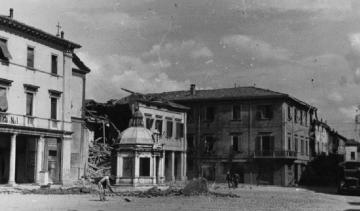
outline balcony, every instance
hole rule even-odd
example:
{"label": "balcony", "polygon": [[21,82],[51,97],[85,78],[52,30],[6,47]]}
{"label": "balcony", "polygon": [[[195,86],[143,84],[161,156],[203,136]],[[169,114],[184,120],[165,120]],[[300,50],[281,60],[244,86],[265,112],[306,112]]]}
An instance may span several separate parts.
{"label": "balcony", "polygon": [[[57,130],[63,130],[62,125],[62,121],[58,120],[49,119],[31,116],[21,115],[8,113],[0,112],[0,125],[5,125],[23,127],[35,129],[34,128],[42,129]],[[64,130],[71,130],[71,123],[67,123],[63,126],[65,126]]]}
{"label": "balcony", "polygon": [[252,157],[255,158],[271,158],[278,159],[276,158],[283,159],[296,159],[297,157],[297,152],[293,151],[281,150],[261,150],[257,151],[253,151],[251,154]]}

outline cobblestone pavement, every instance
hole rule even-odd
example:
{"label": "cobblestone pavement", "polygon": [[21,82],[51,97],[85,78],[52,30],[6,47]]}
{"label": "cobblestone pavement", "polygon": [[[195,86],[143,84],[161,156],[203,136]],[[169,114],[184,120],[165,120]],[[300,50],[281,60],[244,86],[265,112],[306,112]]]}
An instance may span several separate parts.
{"label": "cobblestone pavement", "polygon": [[[195,196],[191,197],[179,196],[164,197],[144,198],[138,198],[130,197],[130,202],[125,201],[123,197],[114,196],[108,197],[108,201],[100,202],[97,194],[77,195],[24,195],[17,191],[25,187],[9,188],[11,187],[0,187],[0,200],[1,210],[50,210],[54,211],[61,210],[73,211],[92,210],[96,211],[119,210],[123,211],[130,210],[152,211],[173,210],[237,210],[349,210],[360,210],[360,197],[336,195],[323,190],[319,191],[310,190],[302,188],[287,188],[267,186],[253,186],[245,185],[235,189],[229,189],[223,184],[210,185],[212,190],[222,193],[227,193],[231,192],[240,196],[240,198],[235,198],[208,196]],[[118,187],[124,190],[131,190],[129,189]],[[30,189],[35,187],[27,187]]]}

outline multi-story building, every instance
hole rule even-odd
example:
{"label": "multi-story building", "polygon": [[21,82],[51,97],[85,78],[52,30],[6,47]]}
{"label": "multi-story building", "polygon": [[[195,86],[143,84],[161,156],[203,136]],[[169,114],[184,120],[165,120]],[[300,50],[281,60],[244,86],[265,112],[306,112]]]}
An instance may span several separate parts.
{"label": "multi-story building", "polygon": [[239,174],[243,183],[262,183],[280,185],[291,185],[299,181],[301,174],[310,158],[309,141],[309,128],[316,109],[308,104],[286,94],[253,87],[242,87],[207,90],[196,90],[192,84],[190,90],[159,93],[149,95],[167,99],[191,108],[188,114],[187,140],[188,144],[188,156],[187,165],[189,178],[203,176],[209,179],[223,181],[227,171]]}
{"label": "multi-story building", "polygon": [[85,77],[89,70],[74,53],[74,49],[82,47],[65,39],[63,31],[59,36],[52,35],[41,30],[15,20],[11,8],[9,16],[0,15],[0,182],[9,184],[22,183],[48,182],[59,183],[68,183],[82,175],[86,168],[87,154],[86,131],[83,125],[83,105],[85,94]]}
{"label": "multi-story building", "polygon": [[[107,108],[107,114],[111,120],[117,125],[121,133],[117,149],[117,164],[114,172],[117,177],[117,184],[124,184],[141,185],[150,184],[159,184],[171,181],[185,181],[187,168],[186,163],[187,150],[186,137],[187,107],[160,99],[152,98],[148,98],[138,94],[134,94],[122,99],[108,103]],[[135,123],[132,121],[139,121]]]}

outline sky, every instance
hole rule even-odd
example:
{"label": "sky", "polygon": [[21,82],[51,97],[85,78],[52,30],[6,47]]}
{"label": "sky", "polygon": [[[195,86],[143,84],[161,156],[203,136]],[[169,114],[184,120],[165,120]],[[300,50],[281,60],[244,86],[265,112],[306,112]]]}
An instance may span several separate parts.
{"label": "sky", "polygon": [[360,1],[355,0],[133,0],[1,0],[0,14],[8,14],[9,8],[14,8],[14,19],[55,34],[57,30],[56,26],[59,21],[66,38],[82,45],[76,52],[92,71],[87,77],[87,98],[103,102],[128,95],[120,88],[124,88],[144,93],[169,91],[189,89],[190,84],[196,84],[197,89],[224,88],[238,86],[254,86],[289,94],[318,108],[318,116],[343,135],[356,138],[354,120],[360,100]]}

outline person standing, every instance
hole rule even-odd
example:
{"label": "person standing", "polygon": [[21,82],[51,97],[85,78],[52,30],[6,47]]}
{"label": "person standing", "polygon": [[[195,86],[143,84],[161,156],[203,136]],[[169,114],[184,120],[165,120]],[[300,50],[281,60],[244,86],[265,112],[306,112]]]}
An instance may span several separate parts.
{"label": "person standing", "polygon": [[232,180],[232,178],[229,171],[227,171],[226,176],[226,180],[228,184],[228,188],[231,188]]}

